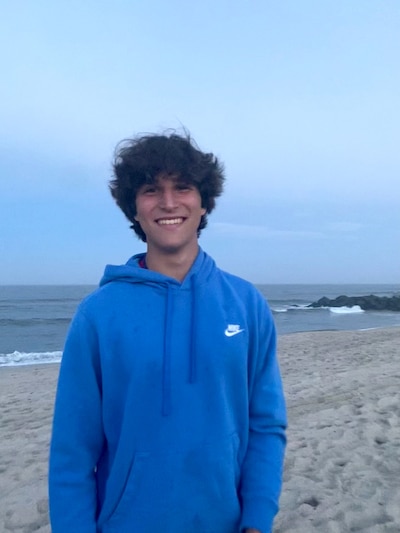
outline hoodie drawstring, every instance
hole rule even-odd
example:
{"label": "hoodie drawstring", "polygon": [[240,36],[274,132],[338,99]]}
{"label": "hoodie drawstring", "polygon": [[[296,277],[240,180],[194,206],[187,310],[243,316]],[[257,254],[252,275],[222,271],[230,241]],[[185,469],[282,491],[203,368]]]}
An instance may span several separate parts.
{"label": "hoodie drawstring", "polygon": [[171,411],[171,328],[172,330],[170,322],[172,318],[172,298],[170,285],[168,284],[167,286],[164,331],[164,351],[163,355],[162,394],[162,416],[168,416]]}
{"label": "hoodie drawstring", "polygon": [[[162,416],[168,416],[171,412],[171,359],[172,355],[171,350],[171,338],[173,306],[173,290],[168,283],[166,291],[166,301],[165,308],[164,331],[163,361],[162,376]],[[197,342],[196,333],[198,329],[197,295],[195,279],[193,276],[191,282],[191,296],[190,323],[189,356],[189,370],[188,381],[192,384],[196,382],[197,378]]]}
{"label": "hoodie drawstring", "polygon": [[172,349],[173,303],[175,290],[187,290],[189,284],[191,297],[189,324],[189,336],[187,350],[188,371],[187,380],[191,385],[198,380],[198,358],[200,337],[199,332],[199,320],[202,321],[200,287],[216,269],[214,261],[200,249],[198,255],[191,269],[183,283],[184,287],[177,288],[177,281],[173,282],[160,273],[146,269],[146,253],[141,253],[130,258],[126,264],[120,266],[108,265],[100,282],[100,287],[112,282],[140,284],[152,286],[161,288],[166,290],[164,326],[162,370],[161,412],[164,417],[170,415],[172,410]]}
{"label": "hoodie drawstring", "polygon": [[194,281],[196,277],[192,276],[191,281],[191,293],[192,297],[191,304],[190,342],[189,365],[189,383],[195,383],[197,376],[197,344],[196,333],[198,329],[197,318],[197,302],[196,285]]}

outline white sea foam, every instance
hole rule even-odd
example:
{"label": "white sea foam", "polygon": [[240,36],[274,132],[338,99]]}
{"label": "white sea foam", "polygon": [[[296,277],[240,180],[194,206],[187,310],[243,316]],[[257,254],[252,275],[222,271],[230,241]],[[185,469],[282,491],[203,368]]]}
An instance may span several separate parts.
{"label": "white sea foam", "polygon": [[61,361],[62,353],[61,351],[45,352],[28,352],[30,353],[15,351],[12,353],[4,354],[0,354],[0,366],[15,366],[35,364],[52,363],[57,363]]}
{"label": "white sea foam", "polygon": [[291,304],[293,305],[281,306],[276,306],[278,307],[271,306],[272,311],[275,313],[285,313],[289,311],[307,311],[314,310],[317,308],[310,307],[309,304]]}
{"label": "white sea foam", "polygon": [[355,314],[362,313],[366,312],[358,305],[354,305],[356,306],[348,307],[330,307],[329,309],[331,313],[338,314]]}
{"label": "white sea foam", "polygon": [[310,307],[310,304],[297,304],[296,305],[292,305],[288,308],[291,310],[298,311],[313,311],[318,308]]}

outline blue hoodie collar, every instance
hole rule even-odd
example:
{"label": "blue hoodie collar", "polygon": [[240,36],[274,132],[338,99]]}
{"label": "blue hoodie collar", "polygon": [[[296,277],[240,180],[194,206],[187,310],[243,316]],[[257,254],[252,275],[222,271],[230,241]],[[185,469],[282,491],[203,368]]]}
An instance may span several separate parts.
{"label": "blue hoodie collar", "polygon": [[140,267],[139,260],[145,256],[145,253],[137,254],[130,258],[125,265],[107,265],[103,276],[100,281],[100,286],[113,281],[123,281],[133,283],[159,283],[163,285],[168,284],[176,285],[185,288],[191,284],[194,277],[199,281],[205,281],[215,268],[215,261],[209,256],[199,247],[199,251],[195,260],[192,266],[182,282],[180,282],[175,279],[160,273]]}

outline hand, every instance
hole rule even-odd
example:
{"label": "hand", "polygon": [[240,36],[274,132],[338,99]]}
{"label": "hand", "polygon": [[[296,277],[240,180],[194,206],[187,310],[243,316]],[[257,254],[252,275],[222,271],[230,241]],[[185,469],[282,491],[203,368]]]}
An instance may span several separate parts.
{"label": "hand", "polygon": [[245,530],[244,529],[244,533],[261,533],[258,529],[250,528],[249,528]]}

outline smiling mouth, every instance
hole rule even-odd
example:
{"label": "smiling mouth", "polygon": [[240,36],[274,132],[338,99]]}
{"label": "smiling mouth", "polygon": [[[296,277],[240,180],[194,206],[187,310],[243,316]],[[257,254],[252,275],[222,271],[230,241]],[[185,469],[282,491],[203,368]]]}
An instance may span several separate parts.
{"label": "smiling mouth", "polygon": [[157,222],[160,225],[175,225],[183,223],[184,219],[185,218],[179,217],[171,219],[158,219]]}

